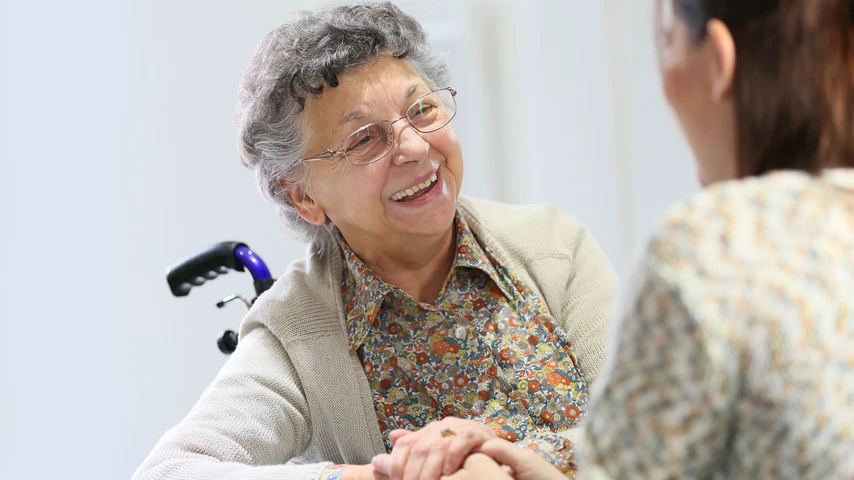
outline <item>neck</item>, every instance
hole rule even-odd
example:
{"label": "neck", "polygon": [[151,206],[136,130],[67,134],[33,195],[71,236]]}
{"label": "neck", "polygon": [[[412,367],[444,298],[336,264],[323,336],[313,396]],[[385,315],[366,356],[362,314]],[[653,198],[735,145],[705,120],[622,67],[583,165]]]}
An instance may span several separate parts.
{"label": "neck", "polygon": [[406,292],[419,302],[432,303],[436,300],[453,263],[455,239],[453,224],[446,232],[438,236],[428,237],[407,237],[397,240],[359,242],[356,238],[354,243],[347,238],[349,246],[370,269],[385,282],[395,286]]}

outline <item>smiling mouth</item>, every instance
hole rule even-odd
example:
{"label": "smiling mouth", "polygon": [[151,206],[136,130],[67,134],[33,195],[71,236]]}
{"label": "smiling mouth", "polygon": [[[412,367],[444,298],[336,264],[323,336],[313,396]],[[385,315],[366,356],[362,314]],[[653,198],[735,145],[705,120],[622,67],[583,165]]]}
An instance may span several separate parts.
{"label": "smiling mouth", "polygon": [[396,193],[389,198],[396,202],[405,202],[413,200],[421,196],[430,191],[437,181],[437,175],[435,172],[429,179],[419,184]]}

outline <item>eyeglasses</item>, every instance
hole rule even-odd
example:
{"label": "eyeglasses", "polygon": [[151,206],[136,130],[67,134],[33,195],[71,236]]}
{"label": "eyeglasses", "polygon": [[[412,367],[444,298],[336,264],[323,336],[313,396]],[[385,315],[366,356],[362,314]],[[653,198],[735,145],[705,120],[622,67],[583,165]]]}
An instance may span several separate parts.
{"label": "eyeglasses", "polygon": [[417,131],[424,134],[434,132],[448,125],[455,115],[457,108],[455,98],[457,93],[453,88],[448,87],[430,93],[416,100],[407,110],[404,116],[392,121],[385,120],[372,123],[362,127],[344,139],[339,150],[327,150],[323,153],[306,158],[304,161],[323,161],[330,160],[343,155],[352,165],[359,166],[370,164],[378,161],[384,157],[392,150],[394,143],[394,123],[404,120]]}

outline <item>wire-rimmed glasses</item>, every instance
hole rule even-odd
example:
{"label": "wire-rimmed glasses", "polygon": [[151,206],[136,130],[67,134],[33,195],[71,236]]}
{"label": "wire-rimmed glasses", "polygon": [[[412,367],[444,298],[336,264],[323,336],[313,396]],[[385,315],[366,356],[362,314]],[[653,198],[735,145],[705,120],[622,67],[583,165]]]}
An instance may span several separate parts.
{"label": "wire-rimmed glasses", "polygon": [[455,115],[457,108],[455,98],[457,92],[452,87],[446,87],[432,92],[416,100],[407,110],[405,115],[393,121],[386,120],[374,122],[360,128],[345,138],[339,150],[327,150],[322,153],[308,157],[303,161],[324,161],[343,156],[353,165],[358,166],[370,164],[380,160],[392,150],[394,143],[394,123],[404,120],[420,133],[429,133],[434,132],[448,125]]}

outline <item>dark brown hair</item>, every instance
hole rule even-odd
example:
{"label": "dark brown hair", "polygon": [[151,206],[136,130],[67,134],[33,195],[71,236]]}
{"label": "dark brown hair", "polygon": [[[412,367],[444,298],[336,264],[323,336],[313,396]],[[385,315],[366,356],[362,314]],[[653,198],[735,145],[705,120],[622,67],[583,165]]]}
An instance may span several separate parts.
{"label": "dark brown hair", "polygon": [[773,170],[798,170],[817,173],[825,168],[845,166],[854,168],[854,5],[854,0],[673,0],[675,14],[685,22],[698,42],[705,38],[707,25],[712,18],[722,21],[731,31],[736,47],[736,65],[734,84],[739,135],[739,172],[741,176],[761,175]]}

